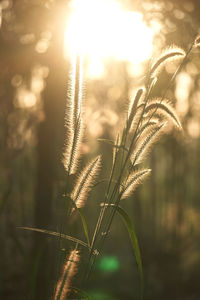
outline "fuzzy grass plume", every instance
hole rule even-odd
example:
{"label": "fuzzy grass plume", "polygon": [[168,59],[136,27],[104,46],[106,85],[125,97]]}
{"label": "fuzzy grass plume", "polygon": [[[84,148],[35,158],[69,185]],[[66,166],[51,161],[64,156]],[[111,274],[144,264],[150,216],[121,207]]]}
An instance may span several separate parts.
{"label": "fuzzy grass plume", "polygon": [[153,125],[149,128],[145,129],[139,138],[136,145],[136,149],[134,149],[131,159],[134,166],[142,162],[145,158],[148,152],[152,146],[158,139],[161,135],[166,124],[167,123],[163,123],[159,124]]}
{"label": "fuzzy grass plume", "polygon": [[180,58],[181,56],[185,56],[185,51],[179,47],[175,46],[172,46],[167,49],[163,51],[163,52],[160,56],[155,62],[152,67],[150,72],[153,77],[157,77],[157,76],[161,70],[165,65],[167,62]]}
{"label": "fuzzy grass plume", "polygon": [[[128,118],[127,122],[127,126],[126,130],[128,131],[132,129],[132,127],[134,127],[133,123],[135,123],[135,118],[136,114],[138,117],[138,109],[137,111],[138,104],[144,92],[144,91],[142,88],[138,90],[135,97],[131,103],[130,102],[129,109]],[[138,119],[137,117],[136,119]]]}
{"label": "fuzzy grass plume", "polygon": [[72,250],[69,256],[69,258],[67,258],[65,264],[64,262],[63,270],[62,274],[57,284],[55,294],[54,300],[65,300],[67,295],[70,291],[71,280],[77,271],[77,263],[79,262],[80,258],[79,254],[77,250]]}
{"label": "fuzzy grass plume", "polygon": [[66,123],[66,136],[63,163],[66,170],[69,175],[75,173],[77,169],[77,163],[80,156],[80,149],[83,130],[82,117],[82,60],[77,58],[73,65],[71,73],[67,98],[66,111],[65,117]]}
{"label": "fuzzy grass plume", "polygon": [[74,202],[75,203],[77,208],[80,208],[84,206],[89,192],[90,192],[91,188],[92,185],[97,175],[98,171],[100,167],[100,156],[97,156],[93,161],[86,166],[80,174],[76,183],[74,189],[71,194],[71,198]]}
{"label": "fuzzy grass plume", "polygon": [[129,178],[123,189],[121,199],[124,199],[128,197],[132,194],[139,184],[141,184],[146,178],[150,173],[151,171],[151,169],[142,169],[144,170],[137,171],[130,174]]}
{"label": "fuzzy grass plume", "polygon": [[149,101],[149,103],[145,109],[145,113],[149,114],[150,116],[153,112],[154,115],[160,115],[166,118],[166,119],[170,119],[173,123],[174,125],[180,129],[182,128],[181,123],[178,116],[177,115],[175,110],[170,103],[170,101],[166,99],[159,98],[157,99],[153,99]]}

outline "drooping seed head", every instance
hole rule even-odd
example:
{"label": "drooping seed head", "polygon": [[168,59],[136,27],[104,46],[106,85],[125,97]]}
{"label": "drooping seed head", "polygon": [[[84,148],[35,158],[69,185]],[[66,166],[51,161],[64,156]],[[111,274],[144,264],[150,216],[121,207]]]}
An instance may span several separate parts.
{"label": "drooping seed head", "polygon": [[146,115],[152,117],[155,115],[160,115],[164,117],[169,120],[171,120],[176,127],[180,129],[182,128],[181,123],[177,114],[175,110],[168,99],[157,98],[155,99],[150,100],[145,110]]}
{"label": "drooping seed head", "polygon": [[185,56],[185,51],[182,49],[176,46],[172,46],[167,49],[163,51],[163,52],[160,56],[155,62],[152,67],[150,72],[151,74],[151,76],[156,77],[167,62],[177,59],[181,58],[181,57]]}

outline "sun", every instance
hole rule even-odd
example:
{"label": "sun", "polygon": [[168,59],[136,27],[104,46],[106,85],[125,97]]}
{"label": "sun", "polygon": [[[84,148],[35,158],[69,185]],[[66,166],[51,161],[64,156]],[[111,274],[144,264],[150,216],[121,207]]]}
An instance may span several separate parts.
{"label": "sun", "polygon": [[123,61],[127,61],[134,64],[144,61],[150,57],[152,48],[153,31],[145,25],[141,12],[129,11],[122,8],[121,4],[115,0],[73,0],[71,3],[71,12],[67,22],[65,36],[65,53],[68,55],[84,55],[89,60],[90,64],[89,69],[93,70],[93,73],[98,73],[102,71],[104,61],[108,58]]}

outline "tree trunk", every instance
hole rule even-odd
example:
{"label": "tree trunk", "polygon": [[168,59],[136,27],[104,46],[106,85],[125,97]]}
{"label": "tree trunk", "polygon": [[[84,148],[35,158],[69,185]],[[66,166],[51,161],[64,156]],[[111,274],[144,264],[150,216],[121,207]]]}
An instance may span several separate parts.
{"label": "tree trunk", "polygon": [[[54,196],[53,198],[55,184],[58,182],[58,170],[61,163],[63,140],[64,109],[65,103],[67,72],[66,68],[67,64],[63,58],[63,45],[64,25],[65,19],[62,14],[64,10],[62,6],[59,5],[57,14],[60,24],[56,23],[56,31],[55,29],[49,56],[47,60],[50,73],[47,82],[46,88],[43,95],[45,120],[40,125],[38,129],[38,141],[37,152],[38,158],[36,195],[35,196],[35,226],[39,228],[54,230],[54,216],[55,212],[52,211]],[[34,268],[36,271],[35,283],[33,288],[34,294],[34,299],[41,300],[49,299],[52,297],[55,275],[55,248],[51,242],[53,238],[42,234],[36,233],[33,247],[35,259],[34,264]]]}

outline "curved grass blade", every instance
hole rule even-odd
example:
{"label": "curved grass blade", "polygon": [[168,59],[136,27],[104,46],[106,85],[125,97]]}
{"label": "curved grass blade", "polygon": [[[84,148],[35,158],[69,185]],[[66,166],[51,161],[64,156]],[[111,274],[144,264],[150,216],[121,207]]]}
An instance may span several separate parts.
{"label": "curved grass blade", "polygon": [[123,221],[124,222],[126,227],[129,234],[130,239],[132,244],[136,259],[138,267],[141,283],[141,300],[143,297],[143,274],[142,261],[139,246],[136,234],[132,223],[131,220],[125,210],[123,209],[119,206],[116,207],[116,208]]}
{"label": "curved grass blade", "polygon": [[114,204],[105,204],[105,207],[115,207],[116,210],[122,219],[124,223],[129,234],[129,235],[134,252],[136,259],[138,267],[141,284],[141,300],[143,297],[143,272],[142,261],[141,257],[140,250],[136,234],[132,223],[130,218],[123,208]]}
{"label": "curved grass blade", "polygon": [[[16,227],[18,228],[32,231],[37,232],[45,233],[51,235],[65,239],[69,240],[70,241],[74,242],[87,248],[90,250],[91,250],[91,247],[86,243],[81,240],[77,239],[78,238],[71,237],[71,236],[56,232],[42,229],[29,227]],[[96,255],[98,254],[98,250],[96,249],[94,249],[93,254]]]}
{"label": "curved grass blade", "polygon": [[81,218],[82,223],[85,235],[87,240],[88,246],[90,249],[90,242],[89,238],[88,227],[86,221],[86,220],[83,213],[82,212],[80,208],[77,208],[77,210]]}
{"label": "curved grass blade", "polygon": [[71,198],[72,197],[67,196],[67,199],[69,199],[74,207],[72,210],[72,213],[75,208],[78,212],[81,218],[82,223],[86,239],[87,239],[88,247],[90,247],[90,242],[89,237],[88,228],[84,215],[81,210],[81,209],[77,207],[75,203]]}

